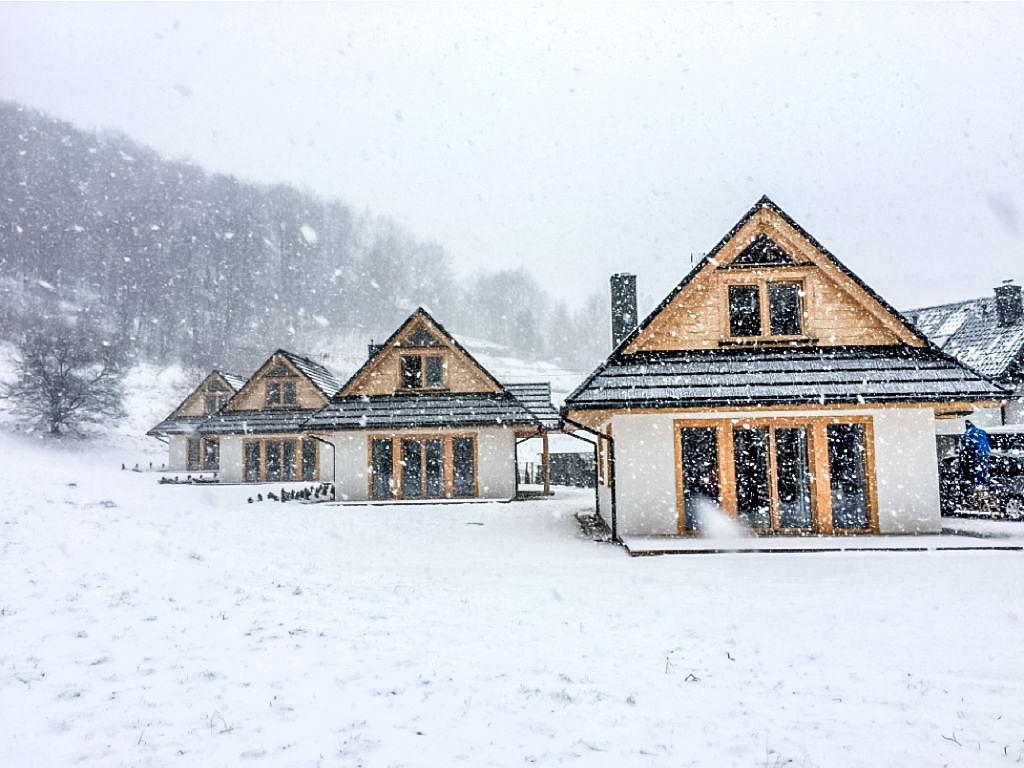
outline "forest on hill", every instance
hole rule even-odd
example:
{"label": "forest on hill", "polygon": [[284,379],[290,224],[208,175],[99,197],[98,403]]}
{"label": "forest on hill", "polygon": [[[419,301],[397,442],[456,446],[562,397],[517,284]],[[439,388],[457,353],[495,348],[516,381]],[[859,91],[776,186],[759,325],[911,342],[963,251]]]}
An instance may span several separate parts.
{"label": "forest on hill", "polygon": [[426,306],[455,334],[504,346],[514,355],[586,370],[610,351],[607,298],[594,294],[574,311],[525,271],[498,267],[458,281],[443,245],[421,240],[385,215],[354,211],[349,205],[285,185],[258,185],[230,176],[208,173],[188,162],[169,159],[115,131],[85,131],[15,103],[0,102],[0,339],[15,341],[24,330],[46,319],[87,317],[115,344],[136,359],[160,363],[179,362],[199,370],[213,367],[246,373],[279,346],[328,360],[344,358],[373,338],[380,342],[415,306]]}

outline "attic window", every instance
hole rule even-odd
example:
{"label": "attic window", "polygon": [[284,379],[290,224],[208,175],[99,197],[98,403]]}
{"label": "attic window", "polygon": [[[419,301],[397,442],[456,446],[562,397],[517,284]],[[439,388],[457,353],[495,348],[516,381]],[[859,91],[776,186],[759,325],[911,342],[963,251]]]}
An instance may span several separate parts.
{"label": "attic window", "polygon": [[758,285],[731,285],[729,289],[729,301],[730,335],[739,337],[760,336],[761,332],[760,291]]}
{"label": "attic window", "polygon": [[741,267],[771,265],[775,266],[784,265],[793,265],[797,264],[796,260],[769,237],[763,233],[757,235],[751,243],[732,260],[728,266],[733,267]]}
{"label": "attic window", "polygon": [[271,406],[280,405],[294,405],[297,401],[297,397],[296,386],[294,382],[284,382],[282,383],[267,383],[266,388],[266,404]]}
{"label": "attic window", "polygon": [[436,347],[441,345],[427,329],[421,327],[407,339],[403,346],[408,347]]}
{"label": "attic window", "polygon": [[266,375],[270,377],[288,377],[295,376],[294,372],[289,368],[283,364],[278,364]]}
{"label": "attic window", "polygon": [[439,355],[401,355],[401,389],[444,388],[444,357]]}
{"label": "attic window", "polygon": [[[731,337],[790,337],[801,336],[804,331],[802,323],[803,314],[802,287],[801,282],[757,282],[729,286],[729,332]],[[763,332],[767,326],[768,333]]]}
{"label": "attic window", "polygon": [[204,405],[204,413],[213,413],[220,410],[225,405],[229,398],[229,395],[206,395]]}

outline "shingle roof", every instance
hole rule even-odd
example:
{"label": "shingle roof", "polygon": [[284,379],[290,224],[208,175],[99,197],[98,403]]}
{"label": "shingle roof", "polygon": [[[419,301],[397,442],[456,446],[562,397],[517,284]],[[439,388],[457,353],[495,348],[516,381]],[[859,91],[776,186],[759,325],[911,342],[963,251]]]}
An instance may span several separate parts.
{"label": "shingle roof", "polygon": [[560,422],[560,417],[558,411],[551,402],[551,387],[549,382],[533,382],[529,383],[513,383],[505,385],[505,389],[512,394],[526,406],[540,421],[544,429],[551,430],[558,429]]}
{"label": "shingle roof", "polygon": [[242,376],[220,372],[220,374],[224,379],[236,392],[243,387],[248,378]]}
{"label": "shingle roof", "polygon": [[513,395],[502,393],[433,393],[418,395],[355,396],[336,399],[311,415],[305,423],[306,429],[354,429],[419,428],[484,426],[538,425],[538,419]]}
{"label": "shingle roof", "polygon": [[289,362],[312,381],[327,398],[331,397],[341,388],[342,384],[326,367],[309,359],[284,350],[278,351],[290,361]]}
{"label": "shingle roof", "polygon": [[933,348],[889,346],[885,347],[778,348],[738,348],[637,354],[613,356],[566,400],[567,409],[676,407],[681,408],[766,405],[845,404],[907,402],[950,402],[1005,399],[1008,392]]}
{"label": "shingle roof", "polygon": [[193,434],[197,432],[197,426],[206,419],[205,415],[198,416],[186,416],[170,417],[164,420],[149,430],[146,434],[152,436]]}
{"label": "shingle roof", "polygon": [[204,434],[246,434],[289,433],[302,431],[303,425],[310,415],[316,412],[315,409],[290,409],[269,408],[258,410],[230,411],[224,410],[207,416],[194,430]]}
{"label": "shingle roof", "polygon": [[1014,373],[1012,369],[1024,351],[1024,320],[1013,325],[999,326],[995,297],[983,298],[908,311],[905,315],[942,350],[986,376],[1001,380]]}

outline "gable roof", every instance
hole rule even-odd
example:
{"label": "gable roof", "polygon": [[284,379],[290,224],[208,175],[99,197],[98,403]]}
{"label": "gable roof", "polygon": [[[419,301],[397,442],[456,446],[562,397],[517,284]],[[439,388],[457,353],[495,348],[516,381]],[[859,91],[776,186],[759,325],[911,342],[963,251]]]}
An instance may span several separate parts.
{"label": "gable roof", "polygon": [[[765,196],[761,198],[661,303],[566,400],[564,411],[575,409],[599,409],[744,406],[776,404],[851,404],[905,402],[964,402],[1005,400],[1007,391],[946,354]],[[903,343],[874,346],[771,346],[727,347],[673,351],[627,351],[633,342],[700,272],[714,264],[719,253],[762,208],[773,211],[871,298],[904,330]],[[748,259],[750,267],[757,258],[776,260],[783,258],[764,243]]]}
{"label": "gable roof", "polygon": [[[422,307],[418,307],[383,343],[374,345],[374,352],[337,392],[334,399],[338,399],[351,396],[355,387],[362,379],[365,373],[371,369],[383,358],[392,353],[397,341],[412,324],[425,321],[443,336],[443,340],[467,358],[497,390],[505,390],[499,381],[429,313]],[[432,348],[445,345],[437,342],[436,336],[431,334],[433,342],[426,345]],[[419,336],[418,330],[411,338]]]}
{"label": "gable roof", "polygon": [[[710,265],[718,265],[717,257],[722,250],[758,212],[764,209],[770,210],[791,227],[815,249],[881,307],[891,318],[921,343],[926,345],[930,343],[926,336],[915,328],[894,308],[872,289],[766,195],[764,195],[746,213],[665,298],[613,351],[613,356],[626,350],[678,295],[699,274]],[[778,266],[771,264],[761,264],[760,266]],[[758,241],[756,237],[751,245]]]}
{"label": "gable roof", "polygon": [[942,350],[980,373],[998,380],[1004,380],[1015,375],[1017,363],[1024,357],[1024,319],[1012,325],[999,326],[995,297],[990,296],[971,300],[912,310],[905,314]]}
{"label": "gable roof", "polygon": [[529,409],[540,421],[545,430],[550,430],[558,429],[560,422],[560,416],[558,411],[551,402],[551,387],[549,382],[532,382],[528,383],[512,383],[505,385],[506,390],[513,395]]}
{"label": "gable roof", "polygon": [[325,397],[330,398],[342,387],[339,379],[324,366],[309,359],[280,348],[275,354],[281,354],[297,369],[311,381]]}
{"label": "gable roof", "polygon": [[214,369],[194,388],[164,420],[149,430],[146,434],[152,436],[182,434],[190,434],[194,432],[197,425],[205,419],[207,414],[184,415],[180,413],[191,400],[201,391],[208,389],[208,383],[223,382],[227,389],[216,389],[221,392],[227,391],[233,396],[243,386],[246,381],[243,377],[227,373]]}
{"label": "gable roof", "polygon": [[737,348],[640,353],[614,357],[601,366],[590,379],[567,399],[567,408],[584,409],[743,407],[763,405],[809,405],[926,402],[942,403],[1003,400],[1007,392],[935,349],[905,346],[879,347],[783,347]]}

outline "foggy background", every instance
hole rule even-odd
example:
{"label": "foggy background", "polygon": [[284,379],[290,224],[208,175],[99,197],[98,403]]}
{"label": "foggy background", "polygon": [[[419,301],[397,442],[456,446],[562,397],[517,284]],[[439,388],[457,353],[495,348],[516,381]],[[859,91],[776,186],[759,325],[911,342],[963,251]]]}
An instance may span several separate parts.
{"label": "foggy background", "polygon": [[[352,252],[332,268],[327,253],[313,266],[352,277],[343,295],[368,299],[374,242],[405,240],[410,252],[428,251],[441,267],[390,252],[396,269],[417,262],[391,312],[361,315],[343,329],[343,307],[326,308],[337,292],[255,295],[262,272],[247,285],[251,304],[274,302],[305,310],[306,324],[271,322],[228,329],[266,350],[297,341],[300,353],[343,331],[358,339],[388,331],[417,303],[429,304],[454,330],[508,344],[457,307],[491,303],[484,282],[502,269],[536,284],[503,300],[523,299],[519,318],[503,317],[520,352],[544,356],[597,335],[571,364],[583,367],[608,352],[607,277],[618,270],[638,273],[642,317],[687,273],[694,259],[711,248],[763,193],[768,195],[894,306],[902,310],[985,295],[1004,278],[1021,278],[1024,161],[1021,154],[1024,4],[838,4],[276,4],[0,3],[0,99],[72,124],[80,132],[127,138],[170,160],[265,190],[277,185],[305,196],[282,243],[311,244],[302,234],[309,200],[344,209],[353,226]],[[1,278],[16,279],[31,268],[11,257],[19,211],[35,206],[36,224],[48,217],[31,151],[5,165],[6,182],[22,189],[23,200],[4,211]],[[218,363],[229,345],[213,355],[213,326],[191,346],[198,365]],[[164,241],[159,282],[176,273],[180,256]],[[58,164],[47,182],[89,196]],[[578,324],[565,339],[551,337],[568,316]],[[17,152],[10,119],[0,130],[7,149]],[[71,247],[42,254],[49,260],[73,259]],[[249,212],[247,233],[272,221]],[[196,294],[186,280],[174,307]],[[117,282],[119,274],[106,261],[103,280]],[[294,269],[306,269],[296,250]],[[220,232],[240,229],[228,220]]]}

